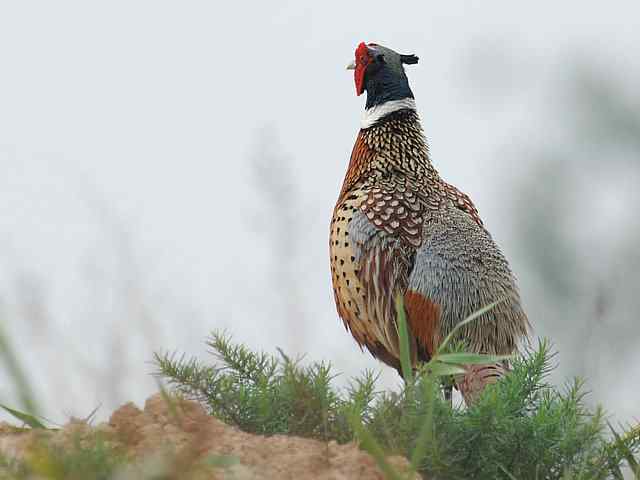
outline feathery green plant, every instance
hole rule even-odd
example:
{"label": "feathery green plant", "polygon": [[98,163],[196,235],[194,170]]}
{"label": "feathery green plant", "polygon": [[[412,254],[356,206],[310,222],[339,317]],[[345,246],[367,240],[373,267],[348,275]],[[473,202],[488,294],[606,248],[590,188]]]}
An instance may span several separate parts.
{"label": "feathery green plant", "polygon": [[[583,383],[577,380],[557,390],[545,379],[552,368],[553,355],[547,341],[541,340],[537,347],[511,359],[512,372],[495,385],[489,385],[471,407],[453,407],[440,395],[441,379],[461,372],[463,364],[500,362],[506,357],[477,355],[461,352],[454,344],[456,331],[445,338],[433,359],[414,371],[411,365],[406,321],[401,299],[397,305],[402,370],[405,383],[400,392],[381,392],[376,389],[376,376],[368,370],[342,391],[332,385],[333,373],[330,365],[322,362],[304,365],[300,359],[292,360],[280,351],[279,356],[251,352],[245,346],[234,344],[225,333],[214,332],[207,343],[219,362],[214,366],[173,354],[156,354],[157,375],[165,379],[175,392],[203,403],[212,414],[249,432],[264,434],[289,434],[343,443],[355,440],[375,458],[384,474],[391,479],[403,478],[385,458],[390,454],[400,454],[409,458],[412,470],[440,478],[513,479],[619,479],[625,464],[636,470],[640,448],[640,427],[609,436],[602,409],[589,410],[585,404]],[[488,306],[465,320],[461,326],[473,320],[496,305]]]}

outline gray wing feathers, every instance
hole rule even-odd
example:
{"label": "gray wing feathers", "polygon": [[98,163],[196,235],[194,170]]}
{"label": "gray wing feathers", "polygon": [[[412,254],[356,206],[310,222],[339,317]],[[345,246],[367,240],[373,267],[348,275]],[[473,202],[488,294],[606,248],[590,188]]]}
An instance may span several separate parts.
{"label": "gray wing feathers", "polygon": [[522,309],[516,283],[507,261],[487,231],[476,223],[468,214],[454,207],[431,212],[424,224],[422,244],[417,251],[413,268],[409,277],[408,289],[422,294],[441,308],[440,332],[441,338],[470,314],[495,301],[505,299],[502,303],[464,328],[460,336],[465,339],[473,351],[487,353],[507,354],[515,351],[519,340],[527,335],[528,321]]}

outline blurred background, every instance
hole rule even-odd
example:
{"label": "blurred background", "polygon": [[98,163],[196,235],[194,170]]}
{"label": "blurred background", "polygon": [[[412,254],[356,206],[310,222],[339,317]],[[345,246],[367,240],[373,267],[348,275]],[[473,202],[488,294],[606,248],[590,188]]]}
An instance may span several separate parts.
{"label": "blurred background", "polygon": [[17,354],[43,414],[54,421],[87,416],[96,406],[101,419],[126,400],[140,403],[157,388],[151,375],[153,351],[179,351],[207,359],[205,337],[219,327],[253,348],[275,352],[277,347],[312,360],[331,360],[343,381],[367,367],[382,370],[383,385],[393,389],[399,377],[359,350],[337,316],[333,302],[328,261],[328,226],[358,127],[365,97],[356,97],[352,74],[344,69],[359,41],[376,42],[422,59],[407,69],[436,165],[444,177],[472,197],[489,229],[512,263],[536,335],[550,337],[559,353],[552,380],[559,385],[575,375],[585,376],[592,401],[602,403],[616,421],[630,421],[639,417],[640,214],[640,35],[638,2],[542,1],[528,4],[508,1],[390,2],[227,2],[114,2],[0,2],[0,327],[0,403],[23,407],[13,383],[7,347]]}

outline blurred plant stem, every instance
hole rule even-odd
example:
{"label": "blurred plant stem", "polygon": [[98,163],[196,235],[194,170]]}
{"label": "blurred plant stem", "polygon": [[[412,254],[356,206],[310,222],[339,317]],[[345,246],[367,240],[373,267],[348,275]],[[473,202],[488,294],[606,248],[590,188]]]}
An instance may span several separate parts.
{"label": "blurred plant stem", "polygon": [[35,396],[17,355],[11,344],[10,339],[0,324],[0,364],[7,372],[10,378],[13,382],[20,402],[25,410],[30,414],[37,414],[39,411],[35,400]]}

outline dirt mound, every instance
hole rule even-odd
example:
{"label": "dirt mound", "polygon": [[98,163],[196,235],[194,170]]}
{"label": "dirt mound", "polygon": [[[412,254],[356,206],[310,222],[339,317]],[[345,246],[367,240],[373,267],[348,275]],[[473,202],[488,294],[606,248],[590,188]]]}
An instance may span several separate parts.
{"label": "dirt mound", "polygon": [[[37,442],[47,441],[63,447],[86,441],[97,434],[137,464],[148,462],[165,462],[175,478],[180,478],[188,472],[193,478],[282,479],[384,479],[383,475],[370,455],[360,450],[355,444],[339,445],[335,442],[324,442],[281,435],[266,437],[245,433],[212,417],[197,403],[184,400],[167,401],[158,393],[148,399],[142,411],[130,402],[115,411],[108,422],[94,427],[78,421],[72,421],[60,430],[40,432],[18,429],[7,424],[0,424],[0,452],[6,457],[25,458]],[[389,457],[389,462],[401,471],[406,471],[408,463],[403,457]],[[202,465],[204,460],[208,468],[195,471],[193,465]]]}

